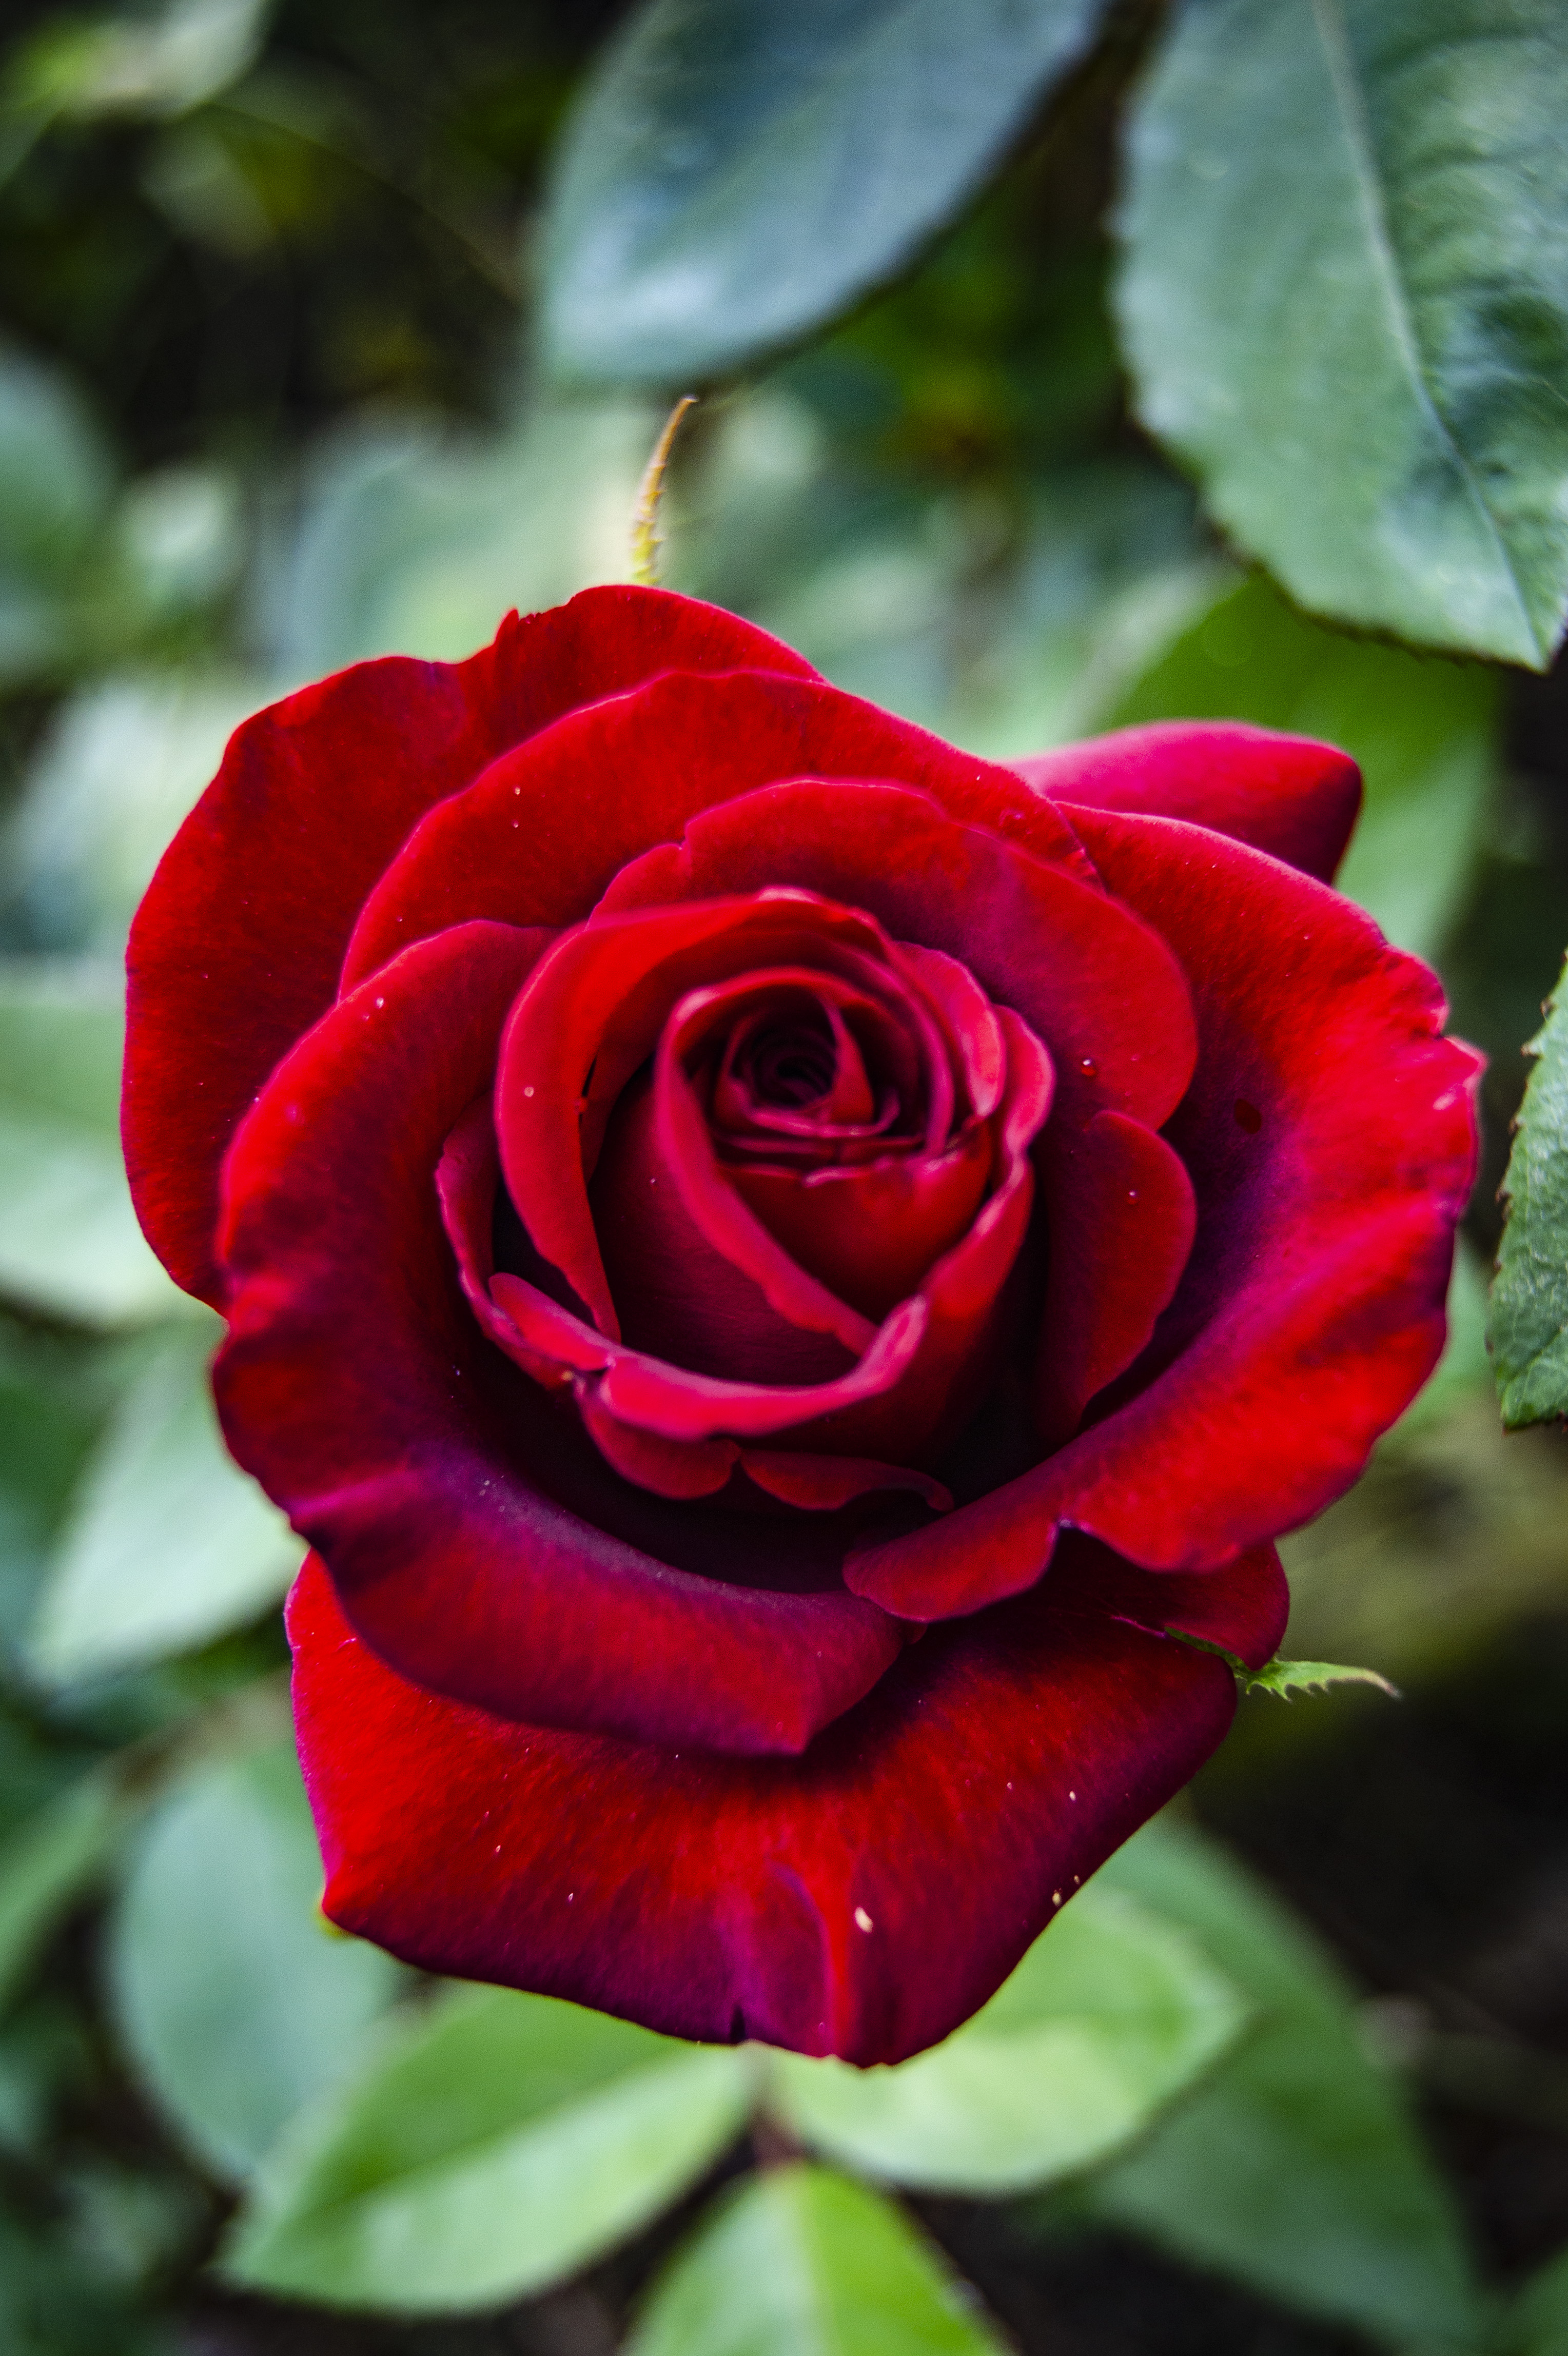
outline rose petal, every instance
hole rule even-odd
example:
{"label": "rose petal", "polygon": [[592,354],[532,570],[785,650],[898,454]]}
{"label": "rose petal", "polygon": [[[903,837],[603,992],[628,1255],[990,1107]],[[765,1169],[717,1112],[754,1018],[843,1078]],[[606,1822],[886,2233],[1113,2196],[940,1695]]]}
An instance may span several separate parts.
{"label": "rose petal", "polygon": [[1036,1412],[1041,1438],[1053,1448],[1071,1437],[1089,1401],[1131,1365],[1151,1339],[1158,1316],[1169,1305],[1190,1254],[1197,1219],[1192,1186],[1178,1155],[1156,1133],[1113,1112],[1099,1112],[1080,1132],[1058,1121],[1043,1142],[1041,1160],[1049,1248],[1048,1279],[1039,1341]]}
{"label": "rose petal", "polygon": [[1440,1355],[1455,1227],[1470,1193],[1476,1157],[1474,1051],[1439,1036],[1446,1010],[1428,969],[1391,948],[1369,919],[1340,896],[1250,848],[1174,820],[1082,811],[1075,815],[1106,882],[1163,931],[1183,961],[1198,1010],[1201,1060],[1171,1135],[1196,1188],[1199,1232],[1179,1290],[1155,1333],[1139,1393],[1037,1468],[925,1530],[852,1558],[845,1577],[888,1609],[934,1618],[1023,1588],[1038,1576],[1065,1519],[1154,1569],[1203,1568],[1310,1518],[1354,1481],[1378,1435],[1402,1411]]}
{"label": "rose petal", "polygon": [[925,796],[896,786],[803,782],[773,786],[694,817],[687,825],[678,863],[662,871],[660,887],[698,904],[782,884],[865,911],[898,942],[918,942],[960,961],[994,1005],[1012,1007],[1028,1024],[1056,1063],[1059,1115],[1081,1127],[1099,1108],[1115,1109],[1156,1129],[1170,1116],[1191,1077],[1196,1048],[1189,993],[1177,964],[1154,929],[1112,898],[1004,840],[954,821]]}
{"label": "rose petal", "polygon": [[651,847],[676,838],[695,813],[783,778],[890,779],[918,788],[974,822],[1026,830],[1035,857],[1057,862],[1092,887],[1092,870],[1066,821],[1012,771],[968,756],[908,723],[814,679],[787,679],[772,656],[742,654],[727,677],[700,676],[713,667],[671,659],[668,673],[627,693],[605,695],[503,754],[460,795],[431,809],[367,899],[343,968],[347,988],[413,940],[475,917],[562,926],[578,921],[603,892],[618,893],[620,872]]}
{"label": "rose petal", "polygon": [[271,1070],[336,996],[343,954],[367,894],[426,810],[475,778],[496,756],[572,710],[678,666],[692,674],[746,665],[811,681],[811,667],[779,641],[714,607],[652,590],[600,586],[549,612],[505,621],[493,645],[457,666],[392,659],[359,665],[263,711],[235,732],[219,774],[166,851],[131,930],[124,1129],[132,1190],[146,1233],[178,1283],[221,1306],[221,1281],[212,1258],[221,1157],[234,1129]]}
{"label": "rose petal", "polygon": [[992,1170],[993,1148],[985,1124],[972,1120],[949,1151],[933,1157],[919,1153],[807,1173],[785,1169],[736,1167],[727,1173],[730,1184],[791,1258],[863,1314],[878,1321],[918,1287],[935,1258],[961,1239],[984,1193]]}
{"label": "rose petal", "polygon": [[[508,1723],[406,1684],[354,1638],[319,1568],[307,1563],[290,1602],[297,1737],[327,1869],[326,1912],[423,1968],[546,1991],[698,2040],[747,2038],[866,2063],[897,2062],[945,2036],[992,1994],[1056,1911],[1109,1853],[1193,1773],[1231,1722],[1235,1682],[1220,1659],[1108,1616],[1088,1575],[924,1638],[859,1707],[798,1761],[724,1760]],[[1251,1589],[1259,1573],[1252,1558],[1212,1575],[1217,1590]]]}
{"label": "rose petal", "polygon": [[1326,744],[1233,722],[1169,722],[1132,728],[1013,762],[1012,767],[1051,801],[1091,809],[1164,816],[1202,825],[1268,853],[1321,880],[1331,881],[1348,844],[1361,802],[1360,770],[1347,755]]}
{"label": "rose petal", "polygon": [[[604,1333],[618,1339],[619,1328],[591,1216],[586,1182],[592,1174],[595,1146],[586,1115],[597,1107],[607,1118],[628,1081],[650,1053],[674,1003],[691,988],[762,966],[820,963],[831,972],[836,956],[859,979],[866,954],[884,946],[867,920],[804,894],[759,893],[729,902],[639,914],[565,934],[540,965],[509,1019],[497,1071],[497,1132],[508,1190],[537,1250],[560,1271]],[[861,1351],[870,1337],[866,1323],[758,1237],[746,1269],[780,1315]]]}
{"label": "rose petal", "polygon": [[1047,1577],[1051,1591],[1066,1591],[1068,1586],[1091,1584],[1097,1605],[1116,1618],[1155,1633],[1185,1635],[1235,1657],[1256,1672],[1273,1657],[1284,1639],[1290,1607],[1289,1590],[1276,1548],[1269,1544],[1243,1550],[1226,1569],[1186,1573],[1141,1569],[1080,1532],[1063,1531]]}
{"label": "rose petal", "polygon": [[[646,1082],[634,1082],[624,1093],[610,1126],[590,1194],[595,1232],[624,1342],[652,1357],[716,1379],[780,1389],[831,1383],[848,1373],[875,1333],[875,1325],[795,1263],[713,1170],[710,1152],[705,1177],[719,1211],[731,1205],[736,1215],[727,1237],[723,1215],[698,1221],[691,1186],[682,1186],[659,1136],[652,1089]],[[743,1216],[746,1232],[733,1232]]]}
{"label": "rose petal", "polygon": [[[756,1751],[796,1750],[874,1685],[904,1642],[900,1628],[837,1583],[843,1540],[831,1516],[800,1516],[777,1524],[674,1506],[616,1479],[566,1408],[521,1376],[484,1338],[465,1304],[440,1215],[434,1174],[445,1142],[489,1077],[502,1018],[532,955],[530,936],[480,923],[413,948],[328,1012],[284,1063],[247,1119],[225,1164],[226,1247],[233,1323],[215,1376],[229,1444],[328,1560],[351,1621],[381,1655],[434,1688],[533,1722],[602,1727],[651,1740]],[[685,1558],[728,1576],[676,1567]]]}
{"label": "rose petal", "polygon": [[[1010,1009],[998,1014],[1007,1044],[1008,1093],[997,1116],[1002,1148],[995,1189],[960,1242],[928,1271],[919,1291],[893,1311],[861,1359],[832,1381],[798,1387],[717,1379],[618,1344],[585,1323],[538,1286],[501,1271],[491,1278],[480,1313],[499,1346],[530,1369],[551,1358],[575,1373],[604,1370],[599,1401],[619,1419],[672,1440],[771,1438],[811,1451],[871,1457],[883,1462],[918,1462],[981,1406],[1006,1302],[1005,1289],[1026,1233],[1035,1182],[1027,1150],[1051,1104],[1052,1067],[1037,1042]],[[472,1266],[474,1249],[455,1239]]]}

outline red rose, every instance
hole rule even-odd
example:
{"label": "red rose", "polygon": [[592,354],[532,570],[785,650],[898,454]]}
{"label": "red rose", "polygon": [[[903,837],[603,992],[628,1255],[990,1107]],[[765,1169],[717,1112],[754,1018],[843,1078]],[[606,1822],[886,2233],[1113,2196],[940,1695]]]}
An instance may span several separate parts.
{"label": "red rose", "polygon": [[565,1995],[672,2031],[890,2062],[939,2039],[984,2000],[1079,1882],[1200,1763],[1230,1723],[1234,1678],[1214,1646],[1257,1665],[1276,1647],[1286,1601],[1272,1539],[1340,1493],[1437,1358],[1453,1232],[1473,1173],[1472,1055],[1443,1039],[1436,982],[1326,886],[1359,801],[1354,766],[1324,746],[1228,725],[1140,729],[1004,769],[972,758],[824,683],[789,649],[725,614],[660,592],[605,588],[519,622],[465,665],[370,662],[249,721],[162,863],[134,931],[124,1137],[141,1216],[170,1270],[231,1320],[215,1379],[229,1441],[316,1548],[292,1600],[299,1739],[337,1921],[424,1966]]}

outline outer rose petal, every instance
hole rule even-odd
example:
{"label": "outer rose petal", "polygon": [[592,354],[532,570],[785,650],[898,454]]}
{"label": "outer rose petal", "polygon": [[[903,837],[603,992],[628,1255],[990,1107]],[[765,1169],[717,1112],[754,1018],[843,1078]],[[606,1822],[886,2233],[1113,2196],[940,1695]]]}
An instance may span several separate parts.
{"label": "outer rose petal", "polygon": [[226,1162],[225,1261],[231,1280],[231,1327],[215,1377],[229,1444],[326,1557],[351,1620],[383,1655],[437,1688],[534,1721],[608,1728],[651,1741],[791,1751],[870,1688],[900,1649],[908,1632],[843,1590],[835,1573],[843,1537],[812,1516],[790,1536],[713,1515],[706,1540],[725,1569],[743,1560],[750,1586],[674,1568],[659,1551],[686,1530],[691,1514],[618,1482],[571,1419],[485,1341],[466,1307],[440,1215],[435,1173],[446,1141],[490,1074],[501,1021],[534,952],[534,935],[478,924],[417,946],[328,1012],[282,1065],[243,1125]]}
{"label": "outer rose petal", "polygon": [[1361,779],[1357,764],[1335,747],[1239,723],[1170,723],[1134,727],[1015,761],[1011,766],[1050,800],[1091,809],[1169,817],[1202,825],[1268,853],[1322,881],[1331,881],[1347,847],[1361,802]]}
{"label": "outer rose petal", "polygon": [[[945,2036],[989,1997],[1074,1888],[1197,1768],[1230,1724],[1232,1676],[1214,1655],[1146,1633],[1120,1614],[1137,1587],[1096,1598],[1104,1566],[1088,1551],[1035,1593],[965,1624],[933,1631],[799,1761],[720,1759],[504,1722],[406,1684],[353,1636],[318,1566],[307,1562],[290,1603],[297,1735],[328,1874],[323,1904],[332,1920],[424,1967],[559,1995],[692,2039],[748,2038],[864,2063],[897,2062]],[[1250,1623],[1278,1586],[1267,1562],[1252,1558],[1202,1582]]]}
{"label": "outer rose petal", "polygon": [[579,921],[630,859],[679,834],[694,815],[784,778],[889,779],[920,789],[969,823],[987,825],[993,810],[1010,815],[1014,832],[1027,829],[1030,851],[1093,885],[1092,871],[1065,820],[1011,772],[964,755],[920,729],[821,681],[772,676],[785,667],[771,661],[714,680],[673,658],[670,675],[579,712],[499,759],[459,797],[425,818],[367,902],[344,965],[350,985],[412,940],[474,917],[561,926]]}
{"label": "outer rose petal", "polygon": [[133,926],[123,1130],[134,1196],[147,1236],[177,1281],[220,1307],[222,1281],[211,1258],[220,1159],[236,1125],[270,1071],[335,997],[343,954],[364,899],[414,825],[434,804],[467,785],[500,754],[575,709],[676,667],[695,673],[748,664],[810,681],[816,674],[791,648],[719,609],[659,591],[604,586],[548,612],[506,620],[492,646],[457,666],[392,659],[361,664],[299,692],[245,722],[231,741],[221,769],[166,851]]}
{"label": "outer rose petal", "polygon": [[1198,1010],[1199,1068],[1170,1132],[1195,1185],[1200,1224],[1188,1269],[1141,1368],[1145,1387],[1039,1466],[927,1530],[852,1558],[845,1576],[888,1609],[935,1617],[1015,1591],[1038,1577],[1059,1524],[1070,1522],[1152,1569],[1204,1568],[1309,1518],[1352,1483],[1376,1439],[1406,1406],[1440,1355],[1454,1231],[1473,1183],[1475,1052],[1440,1035],[1445,1011],[1434,976],[1393,948],[1353,904],[1250,849],[1172,819],[1073,811],[1107,884],[1160,929],[1184,963]]}

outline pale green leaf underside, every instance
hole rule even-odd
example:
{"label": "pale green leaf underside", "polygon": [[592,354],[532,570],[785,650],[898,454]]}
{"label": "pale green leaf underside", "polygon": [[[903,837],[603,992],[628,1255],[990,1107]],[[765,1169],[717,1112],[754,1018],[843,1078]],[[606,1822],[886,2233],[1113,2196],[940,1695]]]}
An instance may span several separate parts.
{"label": "pale green leaf underside", "polygon": [[1212,513],[1310,608],[1424,642],[1545,667],[1568,615],[1568,19],[1557,0],[1197,0],[1180,13],[1133,124],[1121,315],[1146,422],[1200,473]]}
{"label": "pale green leaf underside", "polygon": [[467,1988],[444,1997],[422,2020],[403,2025],[343,2088],[300,2118],[268,2159],[224,2254],[229,2278],[279,2296],[403,2313],[461,2311],[510,2301],[563,2278],[658,2214],[694,2181],[739,2126],[750,2098],[750,2061],[739,2051],[690,2046],[551,1998]]}
{"label": "pale green leaf underside", "polygon": [[252,1620],[280,1600],[302,1557],[302,1545],[253,1480],[234,1463],[222,1440],[210,1394],[209,1362],[221,1328],[205,1311],[166,1329],[118,1403],[79,1483],[42,1589],[27,1644],[29,1665],[39,1676],[62,1685],[191,1650]]}
{"label": "pale green leaf underside", "polygon": [[1546,1022],[1525,1051],[1536,1059],[1525,1094],[1503,1190],[1509,1206],[1491,1298],[1489,1334],[1504,1425],[1511,1430],[1568,1414],[1568,987],[1567,968],[1548,1007]]}
{"label": "pale green leaf underside", "polygon": [[933,2189],[993,2195],[1038,2185],[1095,2162],[1124,2143],[1222,2053],[1245,2021],[1246,2008],[1230,1984],[1180,1931],[1112,1893],[1095,1890],[1067,1906],[989,2005],[941,2044],[893,2068],[853,2069],[840,2062],[774,2056],[770,2099],[795,2134],[832,2158],[892,2182]]}
{"label": "pale green leaf underside", "polygon": [[113,970],[91,961],[17,958],[0,961],[0,1290],[53,1315],[106,1326],[168,1313],[181,1300],[141,1236],[126,1183],[118,1133],[119,1079],[124,1020],[122,984]]}
{"label": "pale green leaf underside", "polygon": [[322,1874],[312,1823],[292,1750],[281,1749],[208,1768],[168,1796],[149,1824],[113,1922],[109,1951],[111,1993],[122,2037],[145,2086],[188,2145],[220,2176],[241,2180],[296,2109],[349,2071],[361,2036],[395,1994],[403,1976],[391,1958],[367,1944],[328,1936],[317,1909]]}
{"label": "pale green leaf underside", "polygon": [[984,2324],[972,2303],[903,2213],[875,2192],[822,2169],[795,2164],[752,2176],[725,2202],[660,2280],[627,2348],[627,2356],[1004,2356],[1004,2345]]}
{"label": "pale green leaf underside", "polygon": [[1055,80],[1084,54],[1102,11],[1093,0],[653,0],[611,47],[568,134],[547,228],[546,343],[560,371],[606,380],[685,387],[730,371],[822,324],[903,265],[975,187]]}

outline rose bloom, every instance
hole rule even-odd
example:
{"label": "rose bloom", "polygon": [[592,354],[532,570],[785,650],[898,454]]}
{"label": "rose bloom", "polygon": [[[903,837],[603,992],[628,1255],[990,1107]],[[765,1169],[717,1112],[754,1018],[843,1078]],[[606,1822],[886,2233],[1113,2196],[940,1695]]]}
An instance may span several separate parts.
{"label": "rose bloom", "polygon": [[231,1321],[214,1377],[227,1440],[313,1547],[290,1603],[298,1740],[336,1922],[425,1968],[552,1992],[673,2032],[888,2062],[940,2040],[985,1999],[1094,1867],[1192,1774],[1231,1721],[1235,1675],[1275,1651],[1287,1603],[1273,1539],[1342,1493],[1438,1357],[1454,1230],[1473,1178],[1475,1056],[1444,1038],[1437,982],[1328,885],[1359,801],[1355,766],[1327,747],[1235,724],[1143,727],[1001,767],[831,687],[784,645],[721,611],[657,590],[604,587],[520,621],[467,663],[363,663],[252,718],[163,861],[133,930],[124,1134],[139,1214],[167,1269]]}

